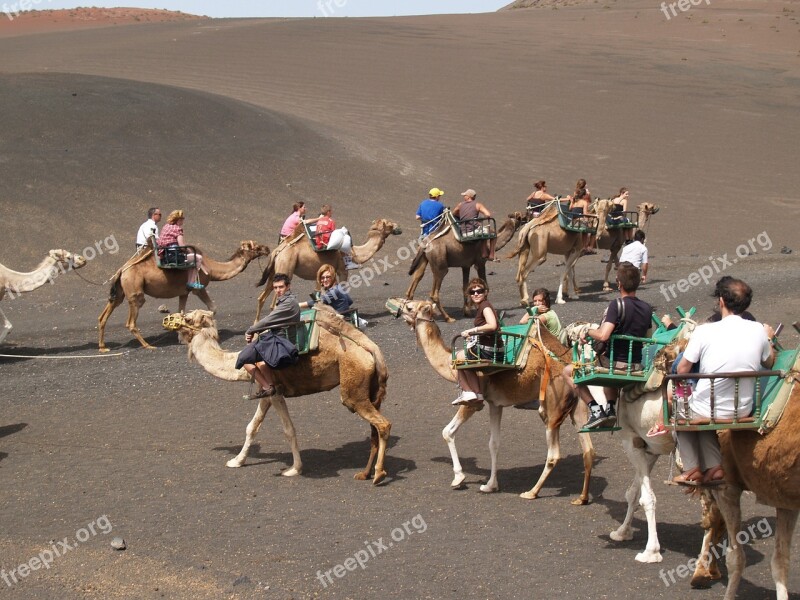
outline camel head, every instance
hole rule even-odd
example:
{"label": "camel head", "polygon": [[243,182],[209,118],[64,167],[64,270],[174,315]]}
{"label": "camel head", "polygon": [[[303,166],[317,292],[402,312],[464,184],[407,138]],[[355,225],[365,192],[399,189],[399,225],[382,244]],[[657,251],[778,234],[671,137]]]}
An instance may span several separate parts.
{"label": "camel head", "polygon": [[173,313],[165,317],[162,322],[163,328],[172,331],[177,331],[181,342],[188,345],[196,335],[201,333],[211,337],[215,340],[218,340],[218,333],[213,313],[211,311],[198,309],[185,314],[179,313]]}
{"label": "camel head", "polygon": [[257,242],[250,240],[242,241],[241,240],[239,249],[237,250],[237,254],[240,254],[250,261],[262,256],[268,256],[271,251],[268,246],[259,244]]}
{"label": "camel head", "polygon": [[78,254],[74,254],[62,249],[54,249],[49,251],[49,255],[56,263],[61,265],[67,269],[78,269],[88,264],[85,258]]}
{"label": "camel head", "polygon": [[397,225],[397,224],[387,219],[375,219],[370,228],[370,232],[374,231],[379,232],[382,238],[385,239],[390,235],[398,235],[402,234],[402,230]]}
{"label": "camel head", "polygon": [[401,298],[391,298],[387,301],[386,305],[390,312],[396,317],[402,317],[407,324],[413,329],[418,320],[432,322],[435,309],[434,303],[430,301],[412,300]]}
{"label": "camel head", "polygon": [[649,220],[650,216],[654,215],[660,210],[659,206],[653,203],[648,202],[644,202],[637,205],[637,209],[639,218],[638,221],[639,228],[644,228],[647,224]]}

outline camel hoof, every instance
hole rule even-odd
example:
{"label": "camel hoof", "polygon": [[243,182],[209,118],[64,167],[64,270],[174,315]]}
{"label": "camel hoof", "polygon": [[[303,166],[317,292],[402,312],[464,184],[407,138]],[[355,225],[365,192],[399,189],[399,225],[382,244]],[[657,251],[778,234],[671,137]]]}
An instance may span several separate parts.
{"label": "camel hoof", "polygon": [[566,304],[566,301],[562,298],[557,298],[556,300],[556,304]]}
{"label": "camel hoof", "polygon": [[373,479],[373,486],[377,486],[381,484],[385,481],[387,475],[385,471],[377,472],[377,470]]}
{"label": "camel hoof", "polygon": [[354,479],[356,480],[363,481],[367,480],[369,477],[369,473],[363,472],[359,472],[354,475]]}
{"label": "camel hoof", "polygon": [[448,317],[444,320],[448,323],[452,323],[456,321],[456,319],[451,317]]}
{"label": "camel hoof", "polygon": [[521,300],[520,302],[520,306],[524,308],[528,308],[529,306],[528,302],[524,300]]}
{"label": "camel hoof", "polygon": [[289,477],[300,475],[302,471],[302,468],[291,467],[281,473],[282,476]]}
{"label": "camel hoof", "polygon": [[628,541],[633,539],[632,531],[628,530],[628,531],[617,530],[610,533],[610,538],[614,541],[620,542],[624,541]]}
{"label": "camel hoof", "polygon": [[706,589],[711,587],[711,578],[707,575],[699,575],[693,577],[690,582],[690,587],[693,589]]}
{"label": "camel hoof", "polygon": [[230,468],[238,468],[244,465],[244,460],[240,460],[237,458],[233,458],[226,462],[226,466]]}
{"label": "camel hoof", "polygon": [[588,505],[589,503],[589,498],[580,497],[571,501],[571,505],[575,506],[579,506]]}
{"label": "camel hoof", "polygon": [[108,348],[103,346],[104,347],[101,347],[97,350],[101,353],[108,353],[109,351],[109,349]]}
{"label": "camel hoof", "polygon": [[529,491],[527,492],[521,493],[520,496],[521,498],[530,500],[538,498],[538,494],[533,492],[534,491]]}
{"label": "camel hoof", "polygon": [[603,292],[608,292],[612,291],[612,289],[609,285],[605,284],[604,285],[602,289]]}
{"label": "camel hoof", "polygon": [[141,347],[144,349],[152,351],[157,349],[157,348],[151,345],[148,344]]}
{"label": "camel hoof", "polygon": [[462,473],[456,473],[450,485],[452,489],[458,489],[462,488],[465,480],[465,475]]}
{"label": "camel hoof", "polygon": [[647,551],[637,554],[635,558],[637,562],[648,563],[658,563],[662,562],[663,558],[660,552],[654,551]]}
{"label": "camel hoof", "polygon": [[485,485],[481,485],[479,489],[483,493],[494,493],[499,491],[499,486],[497,485],[491,486],[488,484],[483,484]]}

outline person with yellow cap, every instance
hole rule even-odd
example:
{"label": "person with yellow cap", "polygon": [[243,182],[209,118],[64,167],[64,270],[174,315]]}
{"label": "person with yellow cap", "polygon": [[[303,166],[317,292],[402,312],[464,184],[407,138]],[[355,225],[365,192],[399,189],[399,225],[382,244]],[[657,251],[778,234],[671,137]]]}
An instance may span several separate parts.
{"label": "person with yellow cap", "polygon": [[442,214],[445,208],[443,204],[439,199],[445,192],[435,187],[429,191],[429,197],[421,202],[416,213],[416,218],[420,223],[422,228],[421,237],[426,236],[438,226]]}

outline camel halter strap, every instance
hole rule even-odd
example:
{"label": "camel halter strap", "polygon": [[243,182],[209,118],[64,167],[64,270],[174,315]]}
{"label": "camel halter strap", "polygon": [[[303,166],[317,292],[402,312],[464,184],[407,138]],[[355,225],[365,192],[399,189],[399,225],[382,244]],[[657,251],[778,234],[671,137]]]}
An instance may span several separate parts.
{"label": "camel halter strap", "polygon": [[162,323],[163,328],[172,331],[177,331],[182,327],[197,331],[201,331],[202,328],[194,326],[186,321],[183,315],[177,313],[171,314],[163,318]]}

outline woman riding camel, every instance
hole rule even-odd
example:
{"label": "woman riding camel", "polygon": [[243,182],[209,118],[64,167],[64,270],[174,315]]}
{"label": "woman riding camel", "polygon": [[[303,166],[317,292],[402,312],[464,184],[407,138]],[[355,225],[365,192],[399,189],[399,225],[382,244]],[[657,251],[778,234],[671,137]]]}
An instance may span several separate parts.
{"label": "woman riding camel", "polygon": [[[165,248],[181,246],[186,246],[183,227],[185,219],[183,210],[174,210],[169,215],[167,219],[167,224],[163,226],[158,242],[159,250],[159,256],[163,258],[166,255]],[[196,265],[188,270],[188,277],[187,288],[197,290],[204,289],[205,286],[199,282],[198,269],[207,274],[207,272],[202,265],[202,256],[192,249],[183,254],[181,258],[187,263],[193,263]]]}

